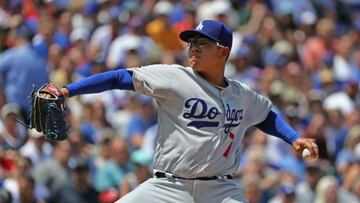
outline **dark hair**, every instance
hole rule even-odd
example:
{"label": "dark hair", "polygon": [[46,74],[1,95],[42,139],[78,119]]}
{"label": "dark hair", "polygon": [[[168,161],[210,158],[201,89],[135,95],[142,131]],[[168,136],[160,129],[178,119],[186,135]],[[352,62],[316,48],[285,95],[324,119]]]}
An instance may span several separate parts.
{"label": "dark hair", "polygon": [[89,169],[89,167],[88,160],[84,158],[78,158],[71,163],[70,164],[70,168],[74,171],[79,172],[84,171],[88,171]]}
{"label": "dark hair", "polygon": [[35,183],[36,183],[34,178],[31,174],[27,173],[21,176],[21,178],[25,180],[29,183],[30,183],[31,187],[34,188],[35,188]]}
{"label": "dark hair", "polygon": [[306,168],[306,172],[310,175],[321,175],[322,173],[322,171],[319,167],[315,166],[309,166]]}
{"label": "dark hair", "polygon": [[25,39],[29,41],[32,39],[33,35],[33,34],[29,27],[25,25],[22,25],[18,26],[15,30],[15,37],[17,38],[21,38]]}

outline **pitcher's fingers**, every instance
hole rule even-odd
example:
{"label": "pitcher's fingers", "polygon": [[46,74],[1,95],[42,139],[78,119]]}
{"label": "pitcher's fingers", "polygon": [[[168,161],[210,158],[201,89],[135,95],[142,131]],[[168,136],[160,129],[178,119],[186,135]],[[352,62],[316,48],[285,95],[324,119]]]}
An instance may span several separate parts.
{"label": "pitcher's fingers", "polygon": [[317,145],[313,142],[313,141],[309,139],[305,144],[305,148],[309,150],[312,156],[316,155],[317,154],[317,150],[315,146]]}
{"label": "pitcher's fingers", "polygon": [[315,152],[314,157],[316,156],[317,158],[319,155],[319,149],[317,144],[315,143],[312,144]]}

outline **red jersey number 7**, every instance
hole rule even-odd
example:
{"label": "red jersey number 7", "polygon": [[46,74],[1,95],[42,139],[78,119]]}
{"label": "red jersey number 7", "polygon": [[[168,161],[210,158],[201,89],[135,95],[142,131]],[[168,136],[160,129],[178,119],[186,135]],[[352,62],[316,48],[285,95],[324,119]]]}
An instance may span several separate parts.
{"label": "red jersey number 7", "polygon": [[230,137],[231,141],[227,148],[223,154],[224,157],[227,158],[229,154],[232,147],[235,136],[235,133],[234,135],[231,131],[229,134],[229,139]]}

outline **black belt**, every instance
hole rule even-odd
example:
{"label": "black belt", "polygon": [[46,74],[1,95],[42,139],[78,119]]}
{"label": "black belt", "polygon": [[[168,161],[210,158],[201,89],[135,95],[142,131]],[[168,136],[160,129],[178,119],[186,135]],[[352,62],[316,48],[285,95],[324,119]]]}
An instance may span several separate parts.
{"label": "black belt", "polygon": [[165,178],[170,176],[170,177],[179,179],[190,180],[209,180],[226,179],[233,179],[234,177],[230,175],[217,176],[207,177],[188,178],[176,177],[178,176],[170,175],[166,176],[166,174],[162,172],[159,172],[159,171],[154,174],[156,178]]}

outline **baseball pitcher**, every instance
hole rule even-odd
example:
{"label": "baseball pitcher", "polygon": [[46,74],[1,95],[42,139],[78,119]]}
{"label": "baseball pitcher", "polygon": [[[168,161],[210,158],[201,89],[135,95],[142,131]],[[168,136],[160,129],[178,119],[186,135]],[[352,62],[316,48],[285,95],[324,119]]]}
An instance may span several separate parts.
{"label": "baseball pitcher", "polygon": [[233,177],[234,172],[239,168],[239,162],[240,144],[245,132],[250,126],[254,126],[267,133],[278,137],[293,146],[299,154],[307,148],[315,160],[318,156],[318,147],[314,140],[303,138],[296,132],[275,113],[271,109],[271,102],[242,84],[224,77],[225,65],[232,47],[232,32],[222,23],[210,20],[204,20],[193,30],[183,31],[180,35],[180,39],[188,43],[188,58],[190,67],[185,67],[178,65],[153,65],[123,70],[116,70],[98,74],[68,85],[61,90],[66,97],[82,94],[95,93],[111,89],[132,90],[155,98],[158,106],[158,133],[154,161],[154,176],[120,199],[118,203],[138,202],[157,203],[165,202],[229,203],[248,202],[241,188],[240,180]]}

